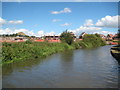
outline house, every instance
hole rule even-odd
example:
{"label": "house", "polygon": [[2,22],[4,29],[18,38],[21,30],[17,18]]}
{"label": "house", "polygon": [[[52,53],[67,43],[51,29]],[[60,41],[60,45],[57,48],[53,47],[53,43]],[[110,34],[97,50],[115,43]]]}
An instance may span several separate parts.
{"label": "house", "polygon": [[74,41],[76,41],[76,35],[72,32],[69,33],[73,36]]}
{"label": "house", "polygon": [[69,33],[73,36],[74,40],[76,37],[76,35],[72,32]]}
{"label": "house", "polygon": [[107,37],[105,35],[101,34],[99,34],[102,39],[106,40]]}
{"label": "house", "polygon": [[49,36],[44,36],[45,40],[47,40],[49,42],[60,42],[60,36],[56,35],[51,36],[53,35]]}
{"label": "house", "polygon": [[16,36],[18,37],[14,37],[14,41],[21,42],[28,40],[27,38],[23,37],[22,37]]}
{"label": "house", "polygon": [[60,36],[56,35],[51,36],[53,35],[49,36],[44,36],[45,40],[59,40],[60,38]]}
{"label": "house", "polygon": [[79,37],[80,40],[83,39],[84,35],[88,34],[84,32],[82,33],[81,34]]}
{"label": "house", "polygon": [[114,36],[113,34],[108,34],[106,38],[107,41],[112,41]]}
{"label": "house", "polygon": [[119,39],[119,34],[115,34],[113,37],[113,40],[118,41]]}

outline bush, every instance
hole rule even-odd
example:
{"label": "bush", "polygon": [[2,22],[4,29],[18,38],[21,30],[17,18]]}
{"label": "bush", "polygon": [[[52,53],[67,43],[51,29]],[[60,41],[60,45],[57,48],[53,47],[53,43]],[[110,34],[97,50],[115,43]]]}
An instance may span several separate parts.
{"label": "bush", "polygon": [[31,40],[28,40],[24,43],[29,44],[33,43],[32,42]]}
{"label": "bush", "polygon": [[60,35],[60,39],[61,41],[70,45],[73,43],[74,36],[69,32],[66,31],[64,32]]}
{"label": "bush", "polygon": [[24,60],[32,58],[42,58],[52,54],[55,53],[63,51],[67,49],[74,49],[73,47],[65,43],[53,43],[41,42],[37,42],[25,41],[27,42],[23,42],[9,43],[3,43],[2,52],[2,63],[10,63],[15,61]]}
{"label": "bush", "polygon": [[[82,41],[74,42],[70,40],[70,42],[62,43],[56,43],[40,42],[34,42],[27,40],[29,41],[24,42],[8,43],[4,42],[2,48],[2,63],[10,63],[15,61],[24,60],[32,58],[42,58],[52,54],[55,53],[67,50],[74,49],[79,49],[80,47],[85,48],[97,47],[103,45],[105,45],[104,41],[99,37],[95,35],[91,35],[93,34],[89,35],[85,35]],[[69,36],[68,32],[66,35],[66,33],[62,35],[68,36],[67,35]],[[68,40],[64,38],[63,38],[63,40]],[[73,41],[73,38],[72,39]]]}
{"label": "bush", "polygon": [[84,48],[89,48],[101,46],[105,45],[105,43],[99,35],[93,34],[88,34],[84,36],[83,40],[79,42],[79,45]]}

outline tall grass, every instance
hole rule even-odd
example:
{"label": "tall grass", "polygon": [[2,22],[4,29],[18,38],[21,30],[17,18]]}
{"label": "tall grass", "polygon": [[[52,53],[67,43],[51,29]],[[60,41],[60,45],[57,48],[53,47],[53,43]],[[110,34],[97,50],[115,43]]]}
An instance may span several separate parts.
{"label": "tall grass", "polygon": [[83,39],[82,41],[75,42],[70,45],[69,45],[66,43],[56,43],[40,42],[36,42],[28,41],[24,42],[8,43],[4,42],[2,48],[2,61],[3,65],[5,63],[11,63],[16,61],[29,59],[32,58],[42,58],[55,53],[67,50],[74,49],[78,49],[82,47],[83,48],[89,48],[101,46],[105,45],[105,43],[99,36],[93,35],[86,35]]}
{"label": "tall grass", "polygon": [[55,53],[63,51],[67,49],[73,49],[75,48],[65,43],[56,43],[40,42],[36,42],[26,41],[28,42],[24,42],[10,43],[3,43],[2,52],[2,63],[10,63],[15,61],[28,59],[31,58],[42,58],[52,54]]}
{"label": "tall grass", "polygon": [[84,36],[83,40],[79,42],[79,45],[83,48],[90,48],[102,46],[106,45],[105,41],[103,41],[101,37],[99,35],[95,34],[88,34]]}

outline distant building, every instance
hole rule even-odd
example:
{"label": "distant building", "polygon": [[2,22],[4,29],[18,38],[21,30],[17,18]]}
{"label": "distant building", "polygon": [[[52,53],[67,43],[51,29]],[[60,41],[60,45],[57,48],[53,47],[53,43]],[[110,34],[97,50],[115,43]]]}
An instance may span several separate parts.
{"label": "distant building", "polygon": [[107,41],[112,41],[114,36],[113,34],[108,34],[106,38]]}
{"label": "distant building", "polygon": [[44,36],[45,40],[59,40],[60,38],[60,36],[56,35],[51,36],[53,35],[49,36]]}
{"label": "distant building", "polygon": [[88,34],[84,32],[80,34],[79,39],[83,39],[84,35]]}
{"label": "distant building", "polygon": [[102,39],[106,39],[107,37],[105,35],[101,34],[99,34]]}
{"label": "distant building", "polygon": [[23,37],[14,37],[14,41],[15,41],[19,42],[29,40],[27,38]]}

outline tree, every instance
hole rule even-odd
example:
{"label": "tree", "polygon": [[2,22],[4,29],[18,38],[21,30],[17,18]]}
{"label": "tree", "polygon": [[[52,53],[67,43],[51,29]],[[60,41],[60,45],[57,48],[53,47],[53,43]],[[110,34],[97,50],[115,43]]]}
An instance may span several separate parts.
{"label": "tree", "polygon": [[118,31],[118,38],[120,38],[120,28]]}
{"label": "tree", "polygon": [[118,44],[120,45],[120,29],[118,29],[118,40],[119,40]]}
{"label": "tree", "polygon": [[70,45],[73,43],[74,35],[70,33],[72,32],[68,32],[67,30],[65,31],[60,35],[60,39],[61,41],[66,43]]}

